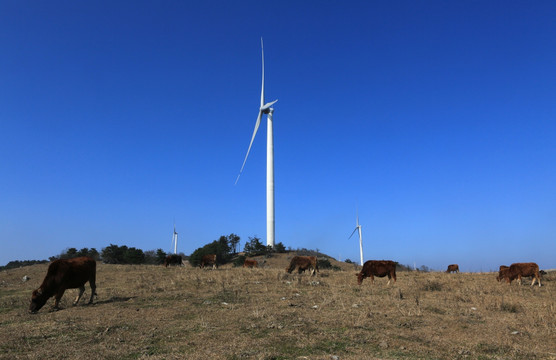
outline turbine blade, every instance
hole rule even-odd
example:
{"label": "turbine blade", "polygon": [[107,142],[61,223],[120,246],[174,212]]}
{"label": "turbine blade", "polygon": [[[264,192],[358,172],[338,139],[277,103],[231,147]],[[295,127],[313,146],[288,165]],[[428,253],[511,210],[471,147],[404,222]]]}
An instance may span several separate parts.
{"label": "turbine blade", "polygon": [[261,36],[261,45],[262,63],[262,77],[261,96],[260,107],[263,108],[264,104],[264,57],[263,40]]}
{"label": "turbine blade", "polygon": [[347,239],[350,239],[353,235],[358,229],[358,228],[357,226],[351,234],[349,238]]}
{"label": "turbine blade", "polygon": [[248,148],[245,158],[239,173],[236,179],[235,183],[236,185],[241,175],[245,165],[256,134],[260,125],[262,115],[262,111],[259,111],[258,117],[256,122],[251,141]]}
{"label": "turbine blade", "polygon": [[274,100],[276,101],[273,101],[264,105],[265,106],[262,106],[260,110],[263,111],[264,111],[270,108],[273,104],[277,102],[279,100]]}

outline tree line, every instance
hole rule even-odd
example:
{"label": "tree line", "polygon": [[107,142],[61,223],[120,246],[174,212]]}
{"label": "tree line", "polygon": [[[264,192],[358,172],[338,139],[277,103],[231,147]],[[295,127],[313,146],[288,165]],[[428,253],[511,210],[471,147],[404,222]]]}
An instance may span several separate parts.
{"label": "tree line", "polygon": [[[243,264],[243,259],[247,256],[256,256],[261,255],[270,256],[274,253],[279,253],[286,252],[285,246],[281,242],[276,244],[274,248],[270,246],[263,245],[258,237],[249,237],[249,241],[244,245],[244,255],[238,256],[238,246],[240,242],[240,236],[233,234],[220,236],[220,238],[195,250],[189,257],[180,252],[180,254],[184,260],[188,260],[192,266],[198,266],[203,256],[209,254],[216,254],[218,264],[225,264],[231,262]],[[101,261],[108,264],[150,264],[154,265],[163,264],[165,259],[168,254],[161,249],[145,251],[134,247],[122,246],[111,244],[109,246],[102,248],[100,252],[95,248],[69,248],[64,250],[58,255],[49,257],[49,261],[54,261],[58,259],[67,259],[84,256],[89,256],[97,261]],[[26,260],[24,261],[11,261],[5,266],[0,266],[0,270],[4,270],[14,268],[48,262],[47,260]]]}

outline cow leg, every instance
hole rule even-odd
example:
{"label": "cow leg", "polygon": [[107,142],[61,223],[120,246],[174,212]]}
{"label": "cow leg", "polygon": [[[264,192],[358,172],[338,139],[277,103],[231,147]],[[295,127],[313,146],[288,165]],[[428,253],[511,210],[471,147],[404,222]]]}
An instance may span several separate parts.
{"label": "cow leg", "polygon": [[78,296],[76,298],[73,303],[73,305],[76,305],[82,296],[85,290],[85,286],[84,285],[80,287],[79,290]]}
{"label": "cow leg", "polygon": [[517,281],[519,285],[522,285],[521,275],[518,275]]}
{"label": "cow leg", "polygon": [[60,301],[65,291],[65,289],[62,289],[56,294],[55,299],[54,309],[60,309],[59,304]]}
{"label": "cow leg", "polygon": [[92,304],[93,302],[93,297],[98,294],[96,294],[96,285],[94,281],[90,281],[91,293],[90,299],[88,303],[88,304]]}
{"label": "cow leg", "polygon": [[316,272],[314,268],[311,268],[311,276],[315,276],[316,274]]}

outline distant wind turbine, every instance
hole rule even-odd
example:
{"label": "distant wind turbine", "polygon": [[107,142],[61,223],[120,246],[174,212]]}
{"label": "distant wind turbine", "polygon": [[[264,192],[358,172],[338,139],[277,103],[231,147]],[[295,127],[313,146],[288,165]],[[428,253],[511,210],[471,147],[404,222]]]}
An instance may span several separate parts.
{"label": "distant wind turbine", "polygon": [[264,102],[264,56],[263,41],[261,37],[262,69],[262,80],[260,106],[258,115],[252,137],[242,166],[235,182],[237,184],[245,165],[251,148],[262,118],[263,114],[267,114],[267,180],[266,189],[267,211],[267,244],[274,248],[275,242],[275,223],[274,190],[274,163],[273,132],[273,113],[274,109],[271,106],[279,100],[277,100],[267,103]]}
{"label": "distant wind turbine", "polygon": [[177,249],[178,237],[178,233],[176,231],[176,226],[174,221],[174,228],[172,240],[172,245],[174,249],[174,254],[177,254]]}
{"label": "distant wind turbine", "polygon": [[359,219],[357,214],[356,222],[356,226],[354,230],[348,239],[349,240],[357,230],[359,232],[359,236],[360,254],[360,261],[361,267],[363,264],[363,256],[362,237],[362,227],[359,223]]}

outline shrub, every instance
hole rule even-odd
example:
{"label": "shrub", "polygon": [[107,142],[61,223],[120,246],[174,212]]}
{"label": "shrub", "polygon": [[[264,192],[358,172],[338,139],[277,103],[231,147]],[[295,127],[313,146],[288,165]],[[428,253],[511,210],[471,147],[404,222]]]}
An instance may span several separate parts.
{"label": "shrub", "polygon": [[317,265],[319,269],[330,269],[335,270],[337,271],[342,269],[334,264],[333,266],[328,258],[324,258],[322,259],[317,259]]}
{"label": "shrub", "polygon": [[244,255],[239,255],[233,262],[233,266],[235,267],[239,267],[243,266],[244,262],[245,262],[246,256]]}

